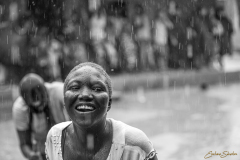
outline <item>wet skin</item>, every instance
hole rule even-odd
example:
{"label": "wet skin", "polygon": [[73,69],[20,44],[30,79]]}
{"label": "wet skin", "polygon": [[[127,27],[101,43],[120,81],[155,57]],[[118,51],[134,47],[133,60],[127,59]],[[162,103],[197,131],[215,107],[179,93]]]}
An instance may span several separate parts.
{"label": "wet skin", "polygon": [[[90,127],[105,119],[110,106],[111,101],[109,97],[109,93],[108,88],[106,84],[106,77],[101,74],[98,70],[89,66],[85,66],[73,72],[69,76],[70,81],[65,85],[64,92],[64,96],[65,106],[68,113],[73,122],[77,124],[82,127]],[[81,106],[87,106],[92,109],[76,109],[79,107],[81,108]]]}

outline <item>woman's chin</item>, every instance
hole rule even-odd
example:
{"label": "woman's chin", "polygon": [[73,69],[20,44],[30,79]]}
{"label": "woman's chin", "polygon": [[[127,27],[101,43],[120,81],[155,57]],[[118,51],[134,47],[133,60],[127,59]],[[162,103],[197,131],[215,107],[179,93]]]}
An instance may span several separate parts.
{"label": "woman's chin", "polygon": [[92,126],[93,125],[92,120],[81,120],[83,121],[77,120],[77,122],[74,122],[79,126],[84,128],[88,128]]}
{"label": "woman's chin", "polygon": [[105,120],[101,120],[97,118],[94,119],[93,117],[95,116],[85,116],[83,117],[79,118],[81,117],[79,117],[72,121],[76,122],[74,123],[76,124],[80,127],[85,128],[90,128],[96,126],[98,126],[99,123],[99,125]]}
{"label": "woman's chin", "polygon": [[72,120],[78,125],[78,126],[86,128],[92,126],[94,122],[95,121],[91,118],[94,117],[90,114],[80,114],[82,115],[78,115],[78,117]]}

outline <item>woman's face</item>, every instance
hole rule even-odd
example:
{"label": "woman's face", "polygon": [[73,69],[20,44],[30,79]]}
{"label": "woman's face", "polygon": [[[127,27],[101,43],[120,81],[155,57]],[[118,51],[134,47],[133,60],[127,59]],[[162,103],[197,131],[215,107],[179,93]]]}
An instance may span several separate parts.
{"label": "woman's face", "polygon": [[72,121],[83,127],[89,127],[97,123],[106,118],[107,112],[110,105],[109,93],[108,88],[106,82],[106,77],[102,75],[99,71],[94,68],[90,66],[84,66],[71,73],[68,78],[71,79],[65,84],[64,95],[65,107]]}

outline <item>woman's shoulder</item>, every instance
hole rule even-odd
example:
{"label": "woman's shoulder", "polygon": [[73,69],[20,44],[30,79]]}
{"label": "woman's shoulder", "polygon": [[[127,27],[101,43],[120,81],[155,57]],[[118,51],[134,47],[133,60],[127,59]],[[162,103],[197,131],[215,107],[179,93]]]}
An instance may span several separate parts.
{"label": "woman's shoulder", "polygon": [[[135,127],[129,125],[123,122],[114,120],[115,119],[111,119],[112,122],[114,127],[118,129],[118,131],[114,131],[123,134],[125,143],[125,145],[132,146],[137,146],[139,147],[147,153],[149,153],[152,149],[153,151],[153,146],[146,134],[141,130]],[[116,130],[115,128],[114,130]]]}
{"label": "woman's shoulder", "polygon": [[66,127],[72,123],[71,121],[69,121],[65,122],[59,123],[55,125],[49,130],[46,141],[45,146],[45,151],[47,159],[52,160],[59,160],[60,158],[59,154],[60,155],[62,154],[61,147],[62,132]]}
{"label": "woman's shoulder", "polygon": [[72,121],[65,121],[67,122],[62,122],[55,125],[49,130],[48,135],[47,137],[56,136],[61,136],[62,132],[66,127],[72,123]]}
{"label": "woman's shoulder", "polygon": [[146,134],[141,130],[137,128],[133,127],[129,125],[127,125],[125,132],[125,141],[126,145],[134,146],[138,146],[139,147],[147,153],[149,153],[153,148],[152,144]]}

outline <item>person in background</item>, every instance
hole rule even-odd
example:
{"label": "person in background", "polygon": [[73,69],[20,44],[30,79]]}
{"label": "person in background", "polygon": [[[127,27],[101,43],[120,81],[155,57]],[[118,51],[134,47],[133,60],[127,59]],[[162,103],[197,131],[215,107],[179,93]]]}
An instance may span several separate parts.
{"label": "person in background", "polygon": [[217,9],[215,8],[211,8],[210,10],[210,14],[212,25],[213,26],[211,31],[214,38],[214,40],[216,47],[216,53],[217,53],[215,57],[214,58],[213,67],[219,70],[223,69],[222,59],[224,52],[223,53],[222,43],[223,35],[225,31],[223,25],[218,17]]}
{"label": "person in background", "polygon": [[186,63],[188,58],[187,55],[187,44],[186,46],[187,38],[187,29],[186,24],[184,21],[183,11],[179,6],[176,1],[171,0],[170,2],[169,0],[168,12],[168,16],[171,21],[173,25],[172,29],[169,30],[169,40],[169,53],[168,64],[169,68],[174,69],[186,69],[187,67]]}
{"label": "person in background", "polygon": [[173,28],[173,24],[172,23],[167,16],[167,14],[163,11],[158,11],[156,14],[155,20],[154,23],[153,40],[153,44],[155,59],[157,67],[160,70],[166,70],[168,67],[168,30]]}
{"label": "person in background", "polygon": [[[195,31],[199,34],[200,41],[195,45],[195,47],[199,46],[199,48],[200,52],[198,56],[195,57],[195,61],[198,61],[198,67],[212,67],[214,58],[216,56],[218,47],[216,43],[214,41],[214,37],[212,33],[213,25],[210,13],[210,9],[209,9],[205,6],[199,6],[197,10],[197,16],[196,23],[196,27],[198,27],[199,28]],[[200,61],[197,60],[199,59]]]}
{"label": "person in background", "polygon": [[126,72],[131,72],[136,71],[137,59],[137,46],[133,38],[132,37],[132,25],[130,21],[126,18],[125,17],[125,22],[123,26],[122,31],[119,37],[120,41],[119,39],[120,46],[119,49],[120,54],[121,66]]}
{"label": "person in background", "polygon": [[58,40],[54,39],[52,39],[47,49],[48,59],[49,71],[49,75],[51,75],[51,80],[56,81],[61,81],[61,76],[62,78],[61,73],[60,66],[59,62],[62,54],[62,45]]}
{"label": "person in background", "polygon": [[148,16],[145,12],[143,6],[139,4],[138,3],[135,7],[135,16],[133,22],[134,29],[135,33],[135,39],[137,43],[138,47],[138,64],[141,70],[145,70],[154,69],[155,67],[155,63],[153,54],[153,50],[151,42],[151,23]]}
{"label": "person in background", "polygon": [[107,15],[105,9],[102,7],[97,9],[91,14],[90,21],[90,37],[93,48],[96,55],[96,59],[95,61],[99,64],[103,66],[106,68],[108,67],[106,61],[107,61],[106,57],[107,57],[105,48],[104,44],[107,37],[106,29],[107,23]]}
{"label": "person in background", "polygon": [[219,7],[220,8],[216,8],[216,10],[215,14],[217,20],[221,23],[223,30],[223,32],[219,38],[220,42],[220,59],[219,61],[221,66],[223,66],[222,59],[223,56],[227,54],[230,55],[232,55],[232,42],[233,26],[231,22],[225,14],[223,8]]}
{"label": "person in background", "polygon": [[73,68],[65,79],[64,86],[64,101],[67,112],[72,121],[60,123],[52,127],[48,133],[46,143],[46,156],[48,160],[75,160],[80,159],[117,160],[157,160],[156,152],[154,149],[152,144],[149,139],[143,131],[111,118],[107,118],[107,113],[111,110],[112,96],[112,89],[111,80],[109,76],[103,68],[97,64],[89,62],[81,63]]}
{"label": "person in background", "polygon": [[65,109],[64,110],[63,95],[63,83],[60,82],[46,83],[44,81],[39,75],[33,73],[29,73],[22,78],[19,85],[20,95],[15,101],[13,105],[12,111],[13,115],[13,119],[17,132],[21,150],[23,155],[30,160],[45,160],[45,142],[47,133],[52,126],[58,123],[63,122],[69,119]]}
{"label": "person in background", "polygon": [[195,9],[194,7],[190,13],[190,14],[186,20],[187,27],[188,33],[187,31],[188,45],[188,52],[192,54],[188,54],[190,58],[190,64],[191,68],[198,69],[200,69],[206,67],[211,67],[213,59],[216,53],[216,49],[217,47],[215,41],[214,43],[214,38],[212,34],[212,24],[211,19],[209,15],[209,9],[204,6],[199,5],[198,7],[197,5]]}
{"label": "person in background", "polygon": [[115,65],[111,65],[114,70],[115,73],[119,73],[119,72],[123,71],[124,67],[123,69],[121,58],[121,54],[119,51],[121,39],[121,34],[123,30],[124,26],[124,19],[122,16],[118,15],[111,15],[109,16],[108,17],[106,30],[107,34],[107,43],[105,43],[108,55],[110,55],[111,64],[115,63]]}

